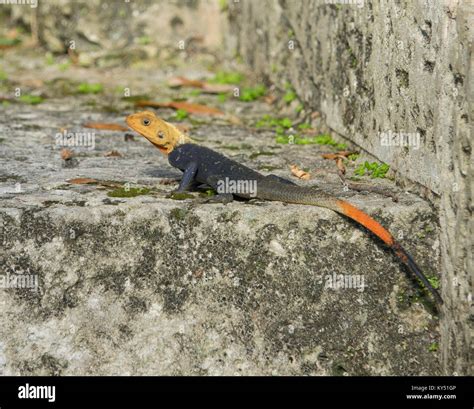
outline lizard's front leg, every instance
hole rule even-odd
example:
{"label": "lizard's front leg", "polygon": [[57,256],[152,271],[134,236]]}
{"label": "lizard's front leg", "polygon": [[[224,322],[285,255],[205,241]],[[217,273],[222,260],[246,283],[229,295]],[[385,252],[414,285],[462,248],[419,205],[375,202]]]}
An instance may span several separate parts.
{"label": "lizard's front leg", "polygon": [[182,192],[189,191],[196,183],[195,177],[198,169],[198,166],[196,162],[190,162],[184,171],[182,178],[178,187],[175,192]]}

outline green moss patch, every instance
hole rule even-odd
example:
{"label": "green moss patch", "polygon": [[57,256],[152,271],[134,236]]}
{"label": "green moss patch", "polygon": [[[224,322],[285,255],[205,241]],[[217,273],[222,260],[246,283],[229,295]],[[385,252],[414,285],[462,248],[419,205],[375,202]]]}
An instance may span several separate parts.
{"label": "green moss patch", "polygon": [[122,198],[128,198],[149,194],[151,190],[148,188],[142,187],[144,188],[133,188],[121,187],[107,193],[107,196],[111,197]]}

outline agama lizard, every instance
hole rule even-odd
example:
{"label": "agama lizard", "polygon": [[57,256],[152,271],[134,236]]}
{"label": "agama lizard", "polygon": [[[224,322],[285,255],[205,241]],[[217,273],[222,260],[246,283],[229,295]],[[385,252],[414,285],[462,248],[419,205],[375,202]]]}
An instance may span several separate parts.
{"label": "agama lizard", "polygon": [[429,290],[439,304],[443,303],[442,298],[418,267],[413,259],[394,238],[392,234],[379,223],[368,215],[349,203],[330,195],[319,189],[299,186],[290,181],[275,175],[265,176],[213,150],[196,144],[188,137],[179,131],[175,126],[160,119],[152,111],[145,111],[130,115],[126,119],[127,125],[146,138],[162,152],[168,156],[169,163],[184,172],[177,191],[182,192],[190,190],[198,184],[206,184],[220,192],[223,180],[242,181],[250,182],[257,187],[255,192],[241,191],[223,192],[217,196],[225,203],[231,201],[234,195],[244,198],[254,197],[265,200],[324,207],[337,212],[359,223],[383,241],[409,269]]}

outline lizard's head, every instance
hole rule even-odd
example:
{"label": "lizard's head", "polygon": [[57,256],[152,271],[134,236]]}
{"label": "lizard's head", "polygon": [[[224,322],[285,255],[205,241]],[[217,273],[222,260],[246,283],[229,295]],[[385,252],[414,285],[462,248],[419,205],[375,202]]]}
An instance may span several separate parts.
{"label": "lizard's head", "polygon": [[126,121],[128,126],[146,138],[164,154],[168,154],[177,146],[184,143],[191,142],[190,138],[179,131],[175,126],[160,119],[152,111],[144,111],[127,116]]}

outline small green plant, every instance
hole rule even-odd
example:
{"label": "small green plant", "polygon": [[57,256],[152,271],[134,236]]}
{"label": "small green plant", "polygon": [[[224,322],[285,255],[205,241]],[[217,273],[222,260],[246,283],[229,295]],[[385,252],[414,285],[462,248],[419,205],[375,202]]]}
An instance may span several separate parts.
{"label": "small green plant", "polygon": [[169,196],[168,197],[174,200],[181,200],[194,199],[194,195],[190,194],[192,193],[182,192],[171,192]]}
{"label": "small green plant", "polygon": [[22,95],[19,97],[19,101],[26,104],[34,105],[39,104],[43,102],[43,98],[40,96],[25,94],[26,95]]}
{"label": "small green plant", "polygon": [[347,149],[347,145],[343,143],[339,143],[333,140],[331,136],[326,134],[322,134],[315,137],[315,143],[322,145],[326,145],[335,147],[336,149],[341,150]]}
{"label": "small green plant", "polygon": [[53,54],[51,52],[47,52],[49,53],[46,53],[45,60],[46,65],[50,65],[48,66],[54,65],[55,61]]}
{"label": "small green plant", "polygon": [[243,88],[240,96],[240,100],[246,102],[250,102],[258,99],[266,94],[266,87],[263,85],[257,85],[256,87],[244,88]]}
{"label": "small green plant", "polygon": [[228,10],[228,5],[227,0],[219,0],[219,8],[221,12],[224,12]]}
{"label": "small green plant", "polygon": [[4,81],[8,79],[6,78],[8,78],[6,73],[4,71],[0,70],[0,81]]}
{"label": "small green plant", "polygon": [[229,85],[239,84],[243,81],[244,77],[241,73],[233,72],[220,71],[215,74],[214,78],[209,81],[209,82],[213,83],[224,84],[231,84]]}
{"label": "small green plant", "polygon": [[[17,38],[12,38],[0,37],[0,46],[7,47],[9,47],[17,45],[22,42],[21,41],[21,40]],[[4,2],[3,4],[5,4]]]}
{"label": "small green plant", "polygon": [[326,135],[320,135],[312,137],[304,137],[298,134],[295,135],[277,134],[276,139],[275,138],[276,143],[285,144],[307,145],[314,144],[325,145],[332,146],[339,150],[346,149],[346,145],[335,142],[330,136]]}
{"label": "small green plant", "polygon": [[439,347],[438,343],[436,342],[432,342],[428,348],[429,353],[430,352],[434,352],[438,351]]}
{"label": "small green plant", "polygon": [[137,42],[138,44],[143,45],[147,45],[151,43],[151,38],[148,36],[140,36],[142,37],[138,37]]}
{"label": "small green plant", "polygon": [[222,103],[226,102],[228,98],[228,94],[224,93],[219,93],[217,97],[218,101]]}
{"label": "small green plant", "polygon": [[349,155],[348,154],[347,158],[352,161],[356,161],[358,159],[359,155],[360,154],[354,153]]}
{"label": "small green plant", "polygon": [[175,116],[176,120],[180,120],[179,121],[186,119],[189,115],[187,111],[180,109],[179,108],[176,112]]}
{"label": "small green plant", "polygon": [[65,71],[69,69],[71,65],[71,62],[69,61],[67,61],[58,65],[58,69],[61,71]]}
{"label": "small green plant", "polygon": [[302,110],[303,112],[304,106],[301,104],[299,104],[295,109],[295,111],[297,114],[301,112]]}
{"label": "small green plant", "polygon": [[427,278],[429,282],[432,286],[434,289],[438,289],[440,285],[439,280],[437,277],[427,277]]}
{"label": "small green plant", "polygon": [[279,127],[288,129],[292,127],[292,120],[286,117],[282,118],[276,118],[269,115],[264,115],[261,120],[258,121],[255,125],[255,127],[260,128],[277,128]]}
{"label": "small green plant", "polygon": [[298,129],[301,130],[307,130],[312,128],[311,124],[307,123],[302,123],[298,125]]}
{"label": "small green plant", "polygon": [[291,89],[285,93],[285,94],[283,98],[284,102],[285,102],[288,104],[289,104],[294,101],[297,97],[296,93]]}
{"label": "small green plant", "polygon": [[95,94],[99,93],[103,91],[103,85],[98,83],[80,83],[77,88],[77,92],[81,94]]}
{"label": "small green plant", "polygon": [[354,173],[359,176],[370,175],[371,178],[385,178],[387,173],[389,169],[389,165],[385,164],[384,163],[380,164],[376,162],[368,163],[370,162],[366,161],[364,163],[359,165],[356,169]]}

